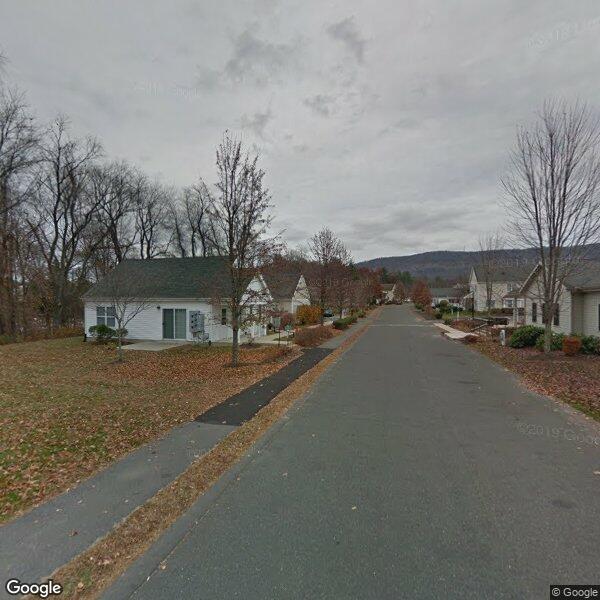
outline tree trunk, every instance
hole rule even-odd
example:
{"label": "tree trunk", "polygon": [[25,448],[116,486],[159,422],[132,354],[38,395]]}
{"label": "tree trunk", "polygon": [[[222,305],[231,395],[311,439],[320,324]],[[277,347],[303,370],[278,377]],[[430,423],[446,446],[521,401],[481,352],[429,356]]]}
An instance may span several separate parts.
{"label": "tree trunk", "polygon": [[546,319],[544,335],[544,352],[548,354],[551,350],[552,332],[552,326],[551,317],[547,314]]}
{"label": "tree trunk", "polygon": [[123,354],[122,341],[122,335],[118,335],[118,362],[123,362],[123,358],[124,358]]}
{"label": "tree trunk", "polygon": [[237,314],[236,315],[232,309],[232,331],[233,335],[232,342],[231,366],[237,367],[239,362],[239,320]]}

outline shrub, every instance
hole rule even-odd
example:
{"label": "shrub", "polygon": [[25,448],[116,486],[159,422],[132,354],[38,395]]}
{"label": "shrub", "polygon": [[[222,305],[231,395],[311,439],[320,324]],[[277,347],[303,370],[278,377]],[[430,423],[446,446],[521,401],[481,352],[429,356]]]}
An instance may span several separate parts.
{"label": "shrub", "polygon": [[[558,351],[562,349],[563,339],[565,338],[564,334],[556,333],[552,334],[550,350],[553,351]],[[544,349],[544,336],[542,333],[537,339],[535,343],[535,348],[541,351]]]}
{"label": "shrub", "polygon": [[581,346],[581,351],[585,354],[600,354],[600,337],[591,335],[589,336],[585,336],[581,338],[582,345]]}
{"label": "shrub", "polygon": [[96,343],[104,343],[115,337],[116,331],[112,328],[104,324],[100,324],[89,327],[89,331],[90,335],[96,338]]}
{"label": "shrub", "polygon": [[545,329],[532,325],[526,325],[516,329],[511,336],[509,342],[509,346],[515,348],[531,347],[535,345],[539,337],[543,335]]}
{"label": "shrub", "polygon": [[6,334],[2,334],[1,336],[0,334],[0,345],[4,345],[12,343],[15,341],[12,337]]}
{"label": "shrub", "polygon": [[562,349],[565,355],[570,356],[575,356],[581,350],[582,342],[580,338],[576,336],[565,336],[562,342]]}
{"label": "shrub", "polygon": [[312,305],[302,305],[297,308],[296,313],[296,320],[298,324],[303,325],[316,324],[320,322],[321,316],[321,312],[320,307]]}
{"label": "shrub", "polygon": [[333,333],[329,326],[319,326],[315,327],[305,328],[297,331],[294,336],[294,340],[296,344],[305,347],[318,345],[323,341],[332,337]]}
{"label": "shrub", "polygon": [[447,300],[441,300],[435,307],[441,309],[442,312],[447,312],[447,310],[449,306],[449,304]]}
{"label": "shrub", "polygon": [[287,325],[293,326],[295,321],[294,316],[292,313],[286,312],[281,315],[281,328],[284,329]]}
{"label": "shrub", "polygon": [[341,318],[343,319],[338,319],[333,322],[333,326],[334,328],[339,330],[343,330],[348,328],[350,323],[348,319],[346,318]]}
{"label": "shrub", "polygon": [[363,310],[361,310],[357,313],[359,318],[365,318],[366,316],[366,312]]}
{"label": "shrub", "polygon": [[423,308],[421,304],[417,302],[416,303],[415,301],[414,306],[417,310],[423,310]]}
{"label": "shrub", "polygon": [[450,325],[453,323],[453,319],[451,314],[447,313],[444,313],[443,317],[443,321],[445,325]]}
{"label": "shrub", "polygon": [[436,319],[442,319],[444,313],[439,309],[436,309],[434,315]]}

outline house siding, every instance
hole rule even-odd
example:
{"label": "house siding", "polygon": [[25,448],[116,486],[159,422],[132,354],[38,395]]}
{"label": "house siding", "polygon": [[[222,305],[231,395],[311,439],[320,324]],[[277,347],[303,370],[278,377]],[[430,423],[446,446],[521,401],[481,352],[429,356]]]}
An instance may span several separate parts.
{"label": "house siding", "polygon": [[582,311],[583,334],[599,336],[600,334],[599,318],[600,292],[590,292],[583,294]]}
{"label": "house siding", "polygon": [[[127,325],[128,334],[127,338],[134,340],[162,340],[162,309],[186,309],[186,338],[189,342],[194,340],[189,327],[189,317],[190,311],[201,311],[205,316],[205,330],[208,334],[211,341],[225,341],[233,338],[232,330],[229,325],[221,325],[221,307],[213,305],[207,302],[193,301],[166,300],[156,299],[132,319]],[[109,301],[86,301],[84,309],[85,332],[89,332],[89,327],[96,324],[96,307],[109,305]],[[253,325],[248,332],[254,337],[264,335],[267,329],[264,325]],[[156,308],[160,305],[160,310]]]}
{"label": "house siding", "polygon": [[[572,316],[573,310],[572,295],[570,291],[563,287],[559,302],[559,326],[552,324],[552,330],[558,333],[570,334],[572,332],[573,320]],[[525,323],[543,326],[542,317],[542,301],[539,299],[540,293],[532,293],[532,289],[537,291],[537,277],[529,287],[526,294],[525,313]],[[537,303],[537,322],[534,323],[532,319],[532,307],[533,303]]]}

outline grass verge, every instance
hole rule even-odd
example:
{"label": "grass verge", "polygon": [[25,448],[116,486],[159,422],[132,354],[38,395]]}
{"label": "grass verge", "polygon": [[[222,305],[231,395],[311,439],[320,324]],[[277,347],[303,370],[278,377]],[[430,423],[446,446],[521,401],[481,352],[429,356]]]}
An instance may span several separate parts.
{"label": "grass verge", "polygon": [[545,354],[533,348],[525,348],[519,349],[501,346],[497,341],[482,339],[471,346],[517,375],[526,387],[538,393],[558,399],[596,420],[600,421],[600,357],[580,354],[572,357],[566,356],[560,351]]}
{"label": "grass verge", "polygon": [[297,379],[277,396],[252,419],[230,434],[215,446],[212,450],[195,461],[185,472],[132,513],[121,523],[87,550],[52,574],[52,579],[64,586],[61,598],[96,598],[138,557],[147,550],[158,537],[231,467],[243,456],[257,439],[289,409],[291,405],[305,393],[332,363],[336,361],[368,327],[364,326],[345,339],[341,346],[310,370]]}

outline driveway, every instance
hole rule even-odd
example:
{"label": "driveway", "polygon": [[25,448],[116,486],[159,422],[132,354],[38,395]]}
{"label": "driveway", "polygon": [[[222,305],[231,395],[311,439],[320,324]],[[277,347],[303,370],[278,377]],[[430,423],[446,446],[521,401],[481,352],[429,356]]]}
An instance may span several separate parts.
{"label": "driveway", "polygon": [[310,394],[290,412],[244,460],[206,495],[111,587],[107,598],[270,598],[451,599],[548,598],[550,583],[600,583],[600,475],[600,446],[593,441],[600,433],[596,425],[550,401],[525,391],[507,372],[466,346],[442,338],[434,326],[416,319],[408,306],[389,306],[349,351],[317,383]]}

